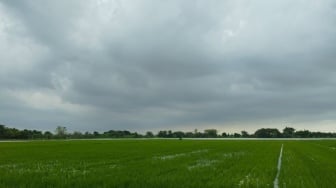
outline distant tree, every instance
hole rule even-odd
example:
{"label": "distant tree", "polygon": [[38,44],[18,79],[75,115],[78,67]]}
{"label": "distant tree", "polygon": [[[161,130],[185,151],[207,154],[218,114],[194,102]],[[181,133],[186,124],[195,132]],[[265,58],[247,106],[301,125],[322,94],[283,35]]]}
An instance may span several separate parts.
{"label": "distant tree", "polygon": [[157,135],[159,137],[166,138],[167,136],[167,131],[159,131]]}
{"label": "distant tree", "polygon": [[33,137],[31,138],[35,139],[39,139],[43,138],[43,134],[42,131],[34,130],[31,132],[33,133]]}
{"label": "distant tree", "polygon": [[4,125],[0,125],[0,139],[6,138],[5,137],[5,133],[6,127]]}
{"label": "distant tree", "polygon": [[168,138],[172,138],[173,136],[173,132],[170,130],[168,130],[167,138],[168,136]]}
{"label": "distant tree", "polygon": [[15,128],[9,128],[5,127],[5,129],[4,138],[9,139],[20,139],[21,137],[21,131]]}
{"label": "distant tree", "polygon": [[278,129],[268,128],[261,128],[263,129],[259,129],[253,134],[258,138],[277,138],[281,137],[281,134],[279,130]]}
{"label": "distant tree", "polygon": [[206,135],[200,132],[196,132],[193,137],[198,138],[206,137],[204,136]]}
{"label": "distant tree", "polygon": [[100,136],[99,132],[95,131],[93,133],[94,138],[95,137],[99,137]]}
{"label": "distant tree", "polygon": [[225,132],[224,132],[220,135],[223,137],[228,137],[227,133]]}
{"label": "distant tree", "polygon": [[25,139],[33,139],[33,134],[31,130],[23,129],[25,130],[20,131],[20,138]]}
{"label": "distant tree", "polygon": [[307,130],[302,130],[304,131],[296,131],[295,133],[295,137],[303,138],[307,138],[312,137],[312,133],[311,132]]}
{"label": "distant tree", "polygon": [[72,138],[82,138],[83,136],[83,134],[82,133],[78,131],[74,131],[72,135]]}
{"label": "distant tree", "polygon": [[44,133],[44,138],[49,139],[51,139],[53,135],[51,132],[47,131],[45,132]]}
{"label": "distant tree", "polygon": [[131,137],[136,138],[141,138],[142,136],[143,135],[136,133],[138,132],[133,132],[135,133],[131,133]]}
{"label": "distant tree", "polygon": [[183,135],[185,135],[185,137],[189,138],[193,138],[194,136],[193,132],[187,132]]}
{"label": "distant tree", "polygon": [[91,132],[86,131],[83,136],[85,138],[93,138],[93,134],[89,133]]}
{"label": "distant tree", "polygon": [[58,126],[55,131],[57,137],[61,138],[65,138],[67,134],[67,128],[66,127]]}
{"label": "distant tree", "polygon": [[105,132],[104,134],[108,135],[107,136],[107,137],[114,138],[118,138],[122,136],[122,131],[108,130],[110,131]]}
{"label": "distant tree", "polygon": [[249,136],[248,132],[246,131],[241,131],[241,136],[244,138],[248,138]]}
{"label": "distant tree", "polygon": [[145,136],[148,138],[150,138],[154,137],[154,135],[151,131],[147,131]]}
{"label": "distant tree", "polygon": [[242,135],[238,133],[234,133],[233,136],[234,138],[238,138],[242,137]]}
{"label": "distant tree", "polygon": [[283,137],[288,138],[294,137],[295,135],[295,129],[290,127],[285,127],[283,130]]}
{"label": "distant tree", "polygon": [[[48,139],[53,138],[65,138],[68,136],[74,138],[97,138],[101,137],[124,138],[140,138],[144,136],[135,132],[133,133],[129,131],[125,130],[110,130],[101,134],[95,131],[93,134],[89,132],[85,132],[83,135],[81,132],[75,132],[72,134],[67,134],[67,129],[64,127],[58,126],[55,131],[55,135],[48,131],[42,133],[41,131],[24,129],[25,130],[19,130],[15,128],[9,128],[4,125],[0,125],[0,139],[39,139],[44,138]],[[336,132],[310,132],[309,130],[305,130],[295,131],[295,129],[290,127],[285,127],[283,130],[283,134],[280,133],[278,129],[270,128],[266,128],[258,129],[254,134],[250,135],[245,131],[241,131],[241,134],[237,133],[230,134],[223,132],[220,137],[231,137],[229,138],[237,137],[247,137],[270,138],[286,137],[307,138],[336,138]],[[217,130],[215,129],[210,129],[204,130],[204,133],[198,132],[196,128],[194,132],[186,132],[178,131],[174,132],[170,130],[159,131],[157,135],[158,137],[167,138],[180,138],[184,137],[191,138],[218,137]],[[154,136],[153,133],[148,131],[145,136],[150,137]]]}
{"label": "distant tree", "polygon": [[131,132],[126,130],[123,131],[119,134],[122,136],[123,136],[127,137],[131,135]]}
{"label": "distant tree", "polygon": [[214,138],[218,136],[217,134],[217,130],[215,129],[207,129],[205,130],[204,131],[204,136],[207,137]]}
{"label": "distant tree", "polygon": [[177,132],[173,132],[173,137],[176,138],[181,138],[185,137],[185,133],[181,131],[175,131]]}

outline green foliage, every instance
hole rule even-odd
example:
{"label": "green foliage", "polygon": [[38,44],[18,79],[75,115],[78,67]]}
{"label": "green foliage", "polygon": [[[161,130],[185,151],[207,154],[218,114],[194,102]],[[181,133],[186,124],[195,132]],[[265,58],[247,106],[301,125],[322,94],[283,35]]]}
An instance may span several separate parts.
{"label": "green foliage", "polygon": [[266,128],[261,128],[263,129],[259,129],[253,134],[258,138],[277,138],[281,137],[281,134],[279,130],[278,129]]}
{"label": "green foliage", "polygon": [[287,138],[291,138],[295,136],[295,129],[290,127],[285,127],[283,130],[283,137]]}
{"label": "green foliage", "polygon": [[208,129],[204,130],[204,133],[205,137],[210,137],[214,138],[218,136],[217,134],[217,130],[215,129]]}
{"label": "green foliage", "polygon": [[43,135],[41,131],[33,130],[29,130],[25,129],[23,130],[22,131],[15,128],[9,128],[3,125],[0,125],[0,139],[38,139],[43,138]]}
{"label": "green foliage", "polygon": [[247,138],[250,137],[250,136],[247,131],[241,131],[241,135],[243,138]]}
{"label": "green foliage", "polygon": [[77,139],[100,138],[151,138],[155,137],[166,138],[220,138],[220,137],[225,138],[280,138],[282,137],[289,138],[336,138],[336,133],[312,132],[305,130],[301,130],[297,131],[293,128],[287,127],[283,129],[283,133],[280,133],[278,129],[263,128],[258,130],[253,134],[249,135],[247,131],[241,131],[241,134],[237,133],[230,134],[224,132],[220,135],[216,129],[207,129],[203,132],[199,132],[196,128],[193,132],[189,132],[166,130],[161,130],[155,136],[151,131],[147,131],[145,135],[140,134],[136,132],[132,132],[125,130],[110,130],[103,133],[100,133],[96,131],[92,133],[87,131],[88,132],[83,133],[79,131],[75,131],[72,133],[68,133],[66,127],[60,126],[57,127],[54,134],[48,131],[43,133],[40,131],[23,129],[25,130],[19,130],[15,128],[10,128],[0,124],[0,139],[67,139]]}

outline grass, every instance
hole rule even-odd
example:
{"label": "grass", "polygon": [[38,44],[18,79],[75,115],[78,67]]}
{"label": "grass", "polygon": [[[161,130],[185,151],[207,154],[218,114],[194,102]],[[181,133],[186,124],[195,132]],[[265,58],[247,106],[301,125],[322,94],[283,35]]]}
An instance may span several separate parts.
{"label": "grass", "polygon": [[284,151],[283,156],[283,174],[281,178],[280,178],[283,183],[283,186],[290,187],[332,187],[336,187],[336,150],[331,147],[336,144],[336,141],[307,141],[305,142],[293,142],[287,145]]}
{"label": "grass", "polygon": [[336,187],[336,141],[329,140],[317,141],[289,141],[239,140],[118,140],[80,140],[76,141],[43,141],[0,143],[0,187],[37,187],[135,187],[201,187],[273,187],[273,182],[277,172],[277,165],[281,144],[284,145],[281,170],[279,180],[279,187]]}

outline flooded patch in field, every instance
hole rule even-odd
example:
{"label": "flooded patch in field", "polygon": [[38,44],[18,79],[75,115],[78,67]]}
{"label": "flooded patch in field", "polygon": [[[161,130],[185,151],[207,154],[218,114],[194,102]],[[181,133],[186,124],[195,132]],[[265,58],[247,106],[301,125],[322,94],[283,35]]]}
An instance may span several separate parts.
{"label": "flooded patch in field", "polygon": [[208,152],[208,150],[206,149],[202,150],[196,150],[191,152],[185,153],[180,153],[169,155],[161,156],[157,156],[153,157],[154,159],[161,160],[168,160],[175,159],[175,158],[187,156],[195,154]]}
{"label": "flooded patch in field", "polygon": [[218,162],[218,160],[212,160],[204,159],[200,159],[202,160],[198,160],[197,159],[196,164],[189,166],[188,165],[188,170],[192,170],[196,168],[210,167],[211,166]]}

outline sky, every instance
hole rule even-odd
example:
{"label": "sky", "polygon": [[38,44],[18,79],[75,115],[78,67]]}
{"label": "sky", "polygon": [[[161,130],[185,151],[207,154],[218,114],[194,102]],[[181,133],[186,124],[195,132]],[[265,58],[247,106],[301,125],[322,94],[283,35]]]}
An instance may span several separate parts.
{"label": "sky", "polygon": [[304,130],[336,132],[336,2],[332,0],[217,0],[202,1],[198,0],[110,0],[0,0],[0,124],[23,129],[54,130],[58,126],[65,126],[71,131],[88,131],[127,130],[139,132],[165,130],[176,130],[189,131],[215,128],[222,132],[238,132],[245,129],[252,134],[258,128],[266,127],[282,129],[286,126]]}

